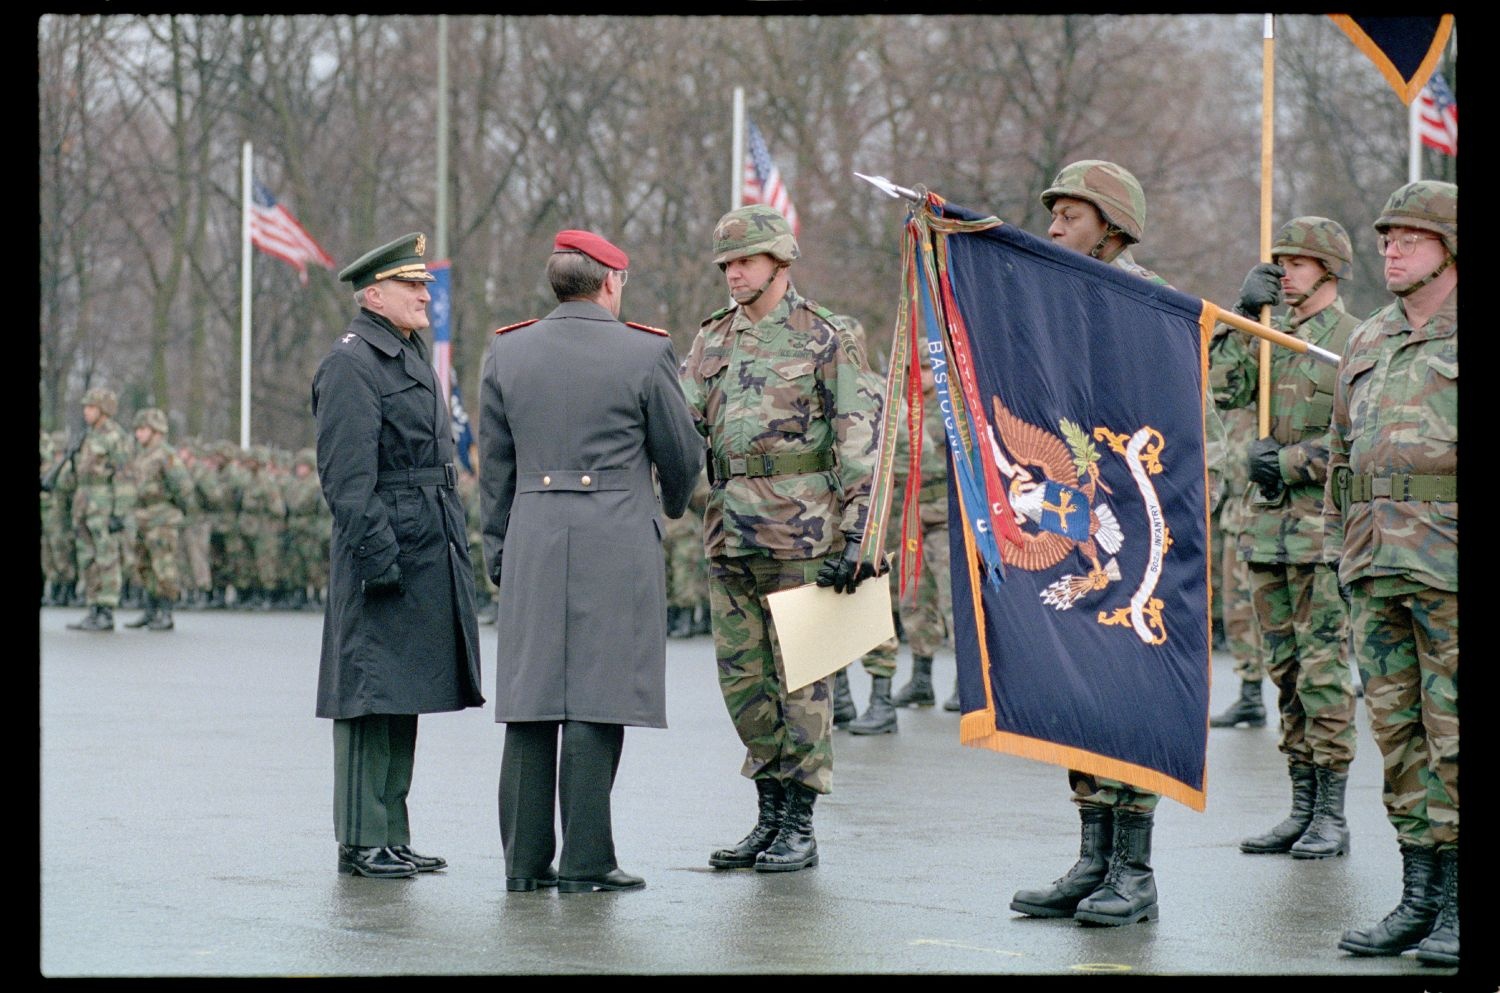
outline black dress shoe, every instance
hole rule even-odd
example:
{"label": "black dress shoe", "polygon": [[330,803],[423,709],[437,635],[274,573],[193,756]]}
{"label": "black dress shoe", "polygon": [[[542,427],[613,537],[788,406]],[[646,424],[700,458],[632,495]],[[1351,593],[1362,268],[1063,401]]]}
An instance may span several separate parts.
{"label": "black dress shoe", "polygon": [[399,859],[415,867],[418,872],[429,872],[447,868],[446,860],[440,857],[426,856],[415,853],[408,845],[390,846],[389,851]]}
{"label": "black dress shoe", "polygon": [[644,878],[631,875],[617,868],[601,876],[578,879],[559,878],[557,884],[560,893],[574,893],[639,889],[645,886]]}
{"label": "black dress shoe", "polygon": [[357,847],[340,844],[338,854],[337,869],[340,874],[364,876],[370,878],[402,878],[417,875],[417,868],[393,854],[388,847]]}
{"label": "black dress shoe", "polygon": [[513,876],[506,876],[506,890],[514,892],[530,892],[540,888],[558,887],[559,881],[556,871],[550,865],[542,873],[535,877]]}

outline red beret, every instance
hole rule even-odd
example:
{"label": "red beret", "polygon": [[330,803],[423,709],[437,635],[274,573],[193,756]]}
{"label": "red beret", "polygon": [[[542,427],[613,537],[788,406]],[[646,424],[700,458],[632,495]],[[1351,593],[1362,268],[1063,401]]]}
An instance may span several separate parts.
{"label": "red beret", "polygon": [[553,252],[564,252],[575,251],[587,255],[612,270],[621,271],[628,269],[629,262],[627,254],[599,235],[583,230],[563,230],[556,235]]}

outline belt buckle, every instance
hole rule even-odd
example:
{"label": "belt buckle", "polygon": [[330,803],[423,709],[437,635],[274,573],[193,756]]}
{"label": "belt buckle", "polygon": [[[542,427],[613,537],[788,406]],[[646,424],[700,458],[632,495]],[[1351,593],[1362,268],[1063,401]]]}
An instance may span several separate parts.
{"label": "belt buckle", "polygon": [[1392,477],[1371,477],[1371,482],[1370,487],[1371,497],[1392,498]]}
{"label": "belt buckle", "polygon": [[729,471],[729,475],[744,475],[748,473],[748,463],[746,457],[730,457],[728,461]]}
{"label": "belt buckle", "polygon": [[773,456],[764,453],[760,458],[762,465],[762,475],[768,477],[774,474],[774,463]]}
{"label": "belt buckle", "polygon": [[447,487],[455,489],[457,480],[456,473],[456,467],[452,462],[444,463],[445,478]]}

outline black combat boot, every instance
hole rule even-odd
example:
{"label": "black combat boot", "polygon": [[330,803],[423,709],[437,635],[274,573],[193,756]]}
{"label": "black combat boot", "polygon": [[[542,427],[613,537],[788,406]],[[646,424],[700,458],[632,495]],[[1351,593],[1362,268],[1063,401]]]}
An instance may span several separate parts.
{"label": "black combat boot", "polygon": [[1117,809],[1114,813],[1113,846],[1108,870],[1100,887],[1078,904],[1073,916],[1079,922],[1111,926],[1125,925],[1158,918],[1157,893],[1152,869],[1149,863],[1154,815]]}
{"label": "black combat boot", "polygon": [[959,712],[961,709],[961,701],[959,691],[957,676],[955,676],[955,683],[952,695],[949,699],[944,702],[943,707],[944,711],[951,712]]}
{"label": "black combat boot", "polygon": [[897,692],[892,702],[896,707],[929,707],[936,703],[931,677],[932,665],[933,660],[931,656],[913,654],[913,673],[910,681]]}
{"label": "black combat boot", "polygon": [[1236,727],[1241,725],[1253,728],[1265,727],[1266,721],[1266,713],[1262,698],[1261,681],[1242,680],[1238,699],[1220,714],[1210,718],[1210,727]]}
{"label": "black combat boot", "polygon": [[773,843],[780,828],[784,801],[784,788],[780,782],[772,778],[759,778],[754,780],[758,796],[758,820],[747,835],[732,847],[713,851],[708,863],[715,868],[749,868],[755,865],[757,856]]}
{"label": "black combat boot", "polygon": [[85,605],[83,597],[78,590],[76,581],[69,581],[64,584],[64,590],[65,606],[78,607]]}
{"label": "black combat boot", "polygon": [[94,605],[89,608],[89,613],[77,623],[67,625],[68,629],[84,631],[114,631],[114,623],[112,609],[106,606]]}
{"label": "black combat boot", "polygon": [[166,631],[173,630],[175,625],[171,606],[158,599],[156,607],[146,627],[151,631]]}
{"label": "black combat boot", "polygon": [[1305,833],[1290,848],[1291,856],[1302,859],[1334,857],[1347,854],[1350,849],[1350,835],[1344,813],[1344,806],[1348,775],[1319,766],[1316,770],[1316,798],[1313,817]]}
{"label": "black combat boot", "polygon": [[1458,848],[1439,849],[1437,869],[1441,882],[1440,896],[1441,906],[1432,930],[1417,946],[1417,958],[1426,964],[1457,967],[1459,963]]}
{"label": "black combat boot", "polygon": [[128,629],[138,629],[147,627],[155,617],[158,609],[158,600],[153,596],[148,598],[143,614],[135,620],[124,623],[124,627]]}
{"label": "black combat boot", "polygon": [[773,842],[755,858],[754,868],[759,872],[794,871],[818,865],[817,846],[813,831],[812,814],[817,792],[794,780],[786,782],[781,824]]}
{"label": "black combat boot", "polygon": [[1303,836],[1312,820],[1317,792],[1316,769],[1309,763],[1292,762],[1288,767],[1292,785],[1292,798],[1291,811],[1286,819],[1262,834],[1245,839],[1240,844],[1240,851],[1251,854],[1286,853]]}
{"label": "black combat boot", "polygon": [[1078,809],[1082,823],[1079,859],[1064,876],[1056,880],[1048,888],[1023,890],[1015,893],[1010,904],[1011,910],[1034,917],[1071,917],[1082,899],[1098,889],[1106,874],[1112,849],[1113,814],[1111,808],[1094,805],[1080,805]]}
{"label": "black combat boot", "polygon": [[1394,956],[1415,948],[1433,929],[1438,914],[1440,893],[1436,870],[1436,848],[1402,844],[1401,849],[1403,864],[1403,890],[1399,904],[1377,924],[1369,928],[1346,930],[1337,946],[1341,949],[1358,955],[1379,956]]}
{"label": "black combat boot", "polygon": [[849,723],[846,728],[851,734],[860,735],[884,734],[898,732],[897,715],[891,700],[891,677],[872,677],[872,685],[870,701],[865,713]]}
{"label": "black combat boot", "polygon": [[854,720],[857,715],[857,710],[853,700],[848,680],[847,669],[841,669],[834,675],[833,696],[832,701],[833,713],[832,722],[835,727],[842,727]]}
{"label": "black combat boot", "polygon": [[41,606],[45,607],[58,605],[58,601],[59,589],[61,584],[55,581],[47,581],[44,585],[41,600]]}

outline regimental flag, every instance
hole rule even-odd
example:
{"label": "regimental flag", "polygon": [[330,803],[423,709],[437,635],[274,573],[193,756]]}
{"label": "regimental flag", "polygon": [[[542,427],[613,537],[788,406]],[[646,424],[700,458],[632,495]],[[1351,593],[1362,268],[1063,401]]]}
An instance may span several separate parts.
{"label": "regimental flag", "polygon": [[792,227],[794,236],[800,236],[800,225],[797,213],[777,167],[771,158],[759,128],[752,122],[748,122],[748,144],[744,166],[744,179],[742,196],[744,205],[757,204],[767,204],[784,216]]}
{"label": "regimental flag", "polygon": [[[931,195],[907,223],[908,259],[926,252],[935,260],[924,277],[910,278],[899,310],[893,358],[909,354],[952,385],[941,401],[954,466],[984,451],[984,468],[967,484],[950,472],[950,544],[962,744],[1007,752],[1134,784],[1201,810],[1205,804],[1210,654],[1208,505],[1202,399],[1215,306],[1060,247],[993,218],[978,218]],[[906,315],[931,310],[946,336],[906,337]],[[888,379],[888,395],[896,395],[917,378],[915,364]],[[1003,561],[1003,582],[996,582],[986,557],[996,550]],[[881,530],[886,508],[872,495],[872,518]]]}
{"label": "regimental flag", "polygon": [[433,333],[432,357],[440,392],[449,398],[452,434],[458,457],[464,468],[472,473],[471,450],[475,443],[471,423],[461,401],[461,392],[452,367],[452,344],[451,263],[448,259],[428,263],[427,269],[435,278],[427,286],[430,298],[427,310]]}
{"label": "regimental flag", "polygon": [[1453,14],[1418,16],[1377,16],[1330,14],[1335,23],[1371,60],[1393,88],[1404,104],[1410,105],[1434,71],[1453,26]]}
{"label": "regimental flag", "polygon": [[250,235],[252,246],[294,267],[298,271],[300,282],[307,284],[307,265],[314,264],[332,270],[336,267],[334,260],[308,233],[292,214],[276,200],[267,187],[258,181],[254,181],[250,211]]}
{"label": "regimental flag", "polygon": [[1457,156],[1458,122],[1458,108],[1452,93],[1441,73],[1434,73],[1419,95],[1418,132],[1423,144],[1445,155]]}
{"label": "regimental flag", "polygon": [[444,396],[449,393],[451,378],[451,343],[452,339],[451,316],[451,261],[439,260],[427,264],[427,271],[434,277],[427,287],[430,298],[427,308],[427,312],[432,331],[432,356],[440,390]]}

